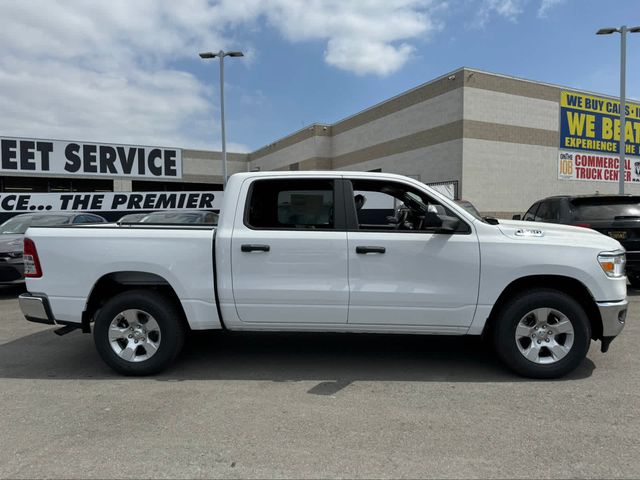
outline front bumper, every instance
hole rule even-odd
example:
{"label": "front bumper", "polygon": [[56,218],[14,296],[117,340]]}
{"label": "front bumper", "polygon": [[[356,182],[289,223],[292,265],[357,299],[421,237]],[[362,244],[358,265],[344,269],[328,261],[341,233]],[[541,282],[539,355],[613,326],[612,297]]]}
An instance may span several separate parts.
{"label": "front bumper", "polygon": [[622,330],[624,328],[628,306],[628,302],[626,299],[618,302],[598,302],[597,304],[601,315],[603,330],[603,337],[616,337]]}
{"label": "front bumper", "polygon": [[616,336],[619,335],[624,327],[626,319],[628,306],[628,302],[626,299],[618,302],[596,302],[599,309],[603,328],[601,342],[601,350],[603,353],[607,351],[611,343]]}
{"label": "front bumper", "polygon": [[48,299],[45,295],[37,295],[29,293],[24,293],[18,297],[20,309],[27,320],[32,322],[53,325],[57,324],[51,310]]}

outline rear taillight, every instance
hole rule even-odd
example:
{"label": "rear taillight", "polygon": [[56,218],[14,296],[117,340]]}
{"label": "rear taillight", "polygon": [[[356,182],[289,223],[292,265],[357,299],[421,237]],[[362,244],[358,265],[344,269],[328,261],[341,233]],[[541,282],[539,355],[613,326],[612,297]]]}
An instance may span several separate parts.
{"label": "rear taillight", "polygon": [[586,228],[591,228],[591,224],[585,223],[578,223],[574,225],[576,226]]}
{"label": "rear taillight", "polygon": [[42,272],[36,248],[35,243],[30,239],[25,237],[24,242],[24,252],[23,256],[24,264],[24,276],[31,278],[38,278],[42,276]]}

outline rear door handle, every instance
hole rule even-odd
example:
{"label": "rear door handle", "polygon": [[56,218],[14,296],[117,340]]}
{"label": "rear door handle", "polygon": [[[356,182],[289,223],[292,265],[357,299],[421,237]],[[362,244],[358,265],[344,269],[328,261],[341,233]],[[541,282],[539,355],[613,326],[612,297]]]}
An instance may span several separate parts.
{"label": "rear door handle", "polygon": [[383,254],[386,252],[386,248],[381,246],[356,246],[356,253],[359,254],[375,253],[379,254]]}
{"label": "rear door handle", "polygon": [[244,244],[242,245],[241,246],[241,251],[244,252],[251,252],[255,251],[268,252],[270,251],[270,247],[269,245],[259,244]]}

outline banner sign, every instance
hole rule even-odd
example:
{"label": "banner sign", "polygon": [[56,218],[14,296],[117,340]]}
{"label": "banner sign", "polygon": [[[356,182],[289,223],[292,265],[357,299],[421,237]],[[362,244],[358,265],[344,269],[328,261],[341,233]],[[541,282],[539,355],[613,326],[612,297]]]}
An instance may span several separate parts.
{"label": "banner sign", "polygon": [[[612,154],[619,153],[620,125],[619,119],[620,105],[619,101],[585,94],[561,91],[560,149],[582,150]],[[640,105],[627,102],[625,111],[626,115],[625,135],[626,147],[626,154],[633,155],[640,155]]]}
{"label": "banner sign", "polygon": [[[620,164],[618,155],[609,155],[596,152],[585,152],[560,150],[559,155],[559,163],[558,178],[562,180],[573,180],[607,182],[618,182],[619,176],[619,168]],[[625,161],[625,182],[640,182],[640,157],[634,157],[626,156]]]}
{"label": "banner sign", "polygon": [[[558,161],[558,178],[562,180],[594,181],[601,182],[618,182],[619,175],[620,101],[581,93],[562,91],[560,105],[560,147]],[[625,146],[626,159],[625,164],[625,182],[640,182],[640,104],[626,103]]]}
{"label": "banner sign", "polygon": [[9,193],[0,194],[0,212],[14,212],[63,211],[133,211],[199,209],[220,210],[223,192],[143,192],[139,193],[127,192],[81,193],[72,193]]}
{"label": "banner sign", "polygon": [[182,153],[180,149],[156,147],[49,140],[5,137],[0,137],[0,173],[31,175],[47,175],[54,174],[156,179],[182,179]]}

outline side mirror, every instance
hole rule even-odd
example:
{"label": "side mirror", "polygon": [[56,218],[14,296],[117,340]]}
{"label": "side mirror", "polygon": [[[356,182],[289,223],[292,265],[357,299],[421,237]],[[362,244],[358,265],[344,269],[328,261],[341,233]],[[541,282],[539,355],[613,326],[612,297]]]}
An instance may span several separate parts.
{"label": "side mirror", "polygon": [[430,210],[426,212],[424,219],[423,228],[428,229],[436,228],[436,229],[440,228],[443,224],[443,219],[438,214]]}
{"label": "side mirror", "polygon": [[423,229],[427,230],[431,230],[437,233],[442,233],[447,234],[456,232],[460,225],[460,218],[443,215],[438,215],[432,212],[427,212],[424,219]]}
{"label": "side mirror", "polygon": [[514,220],[521,220],[521,215],[519,214],[515,214],[517,215],[513,215],[512,218]]}
{"label": "side mirror", "polygon": [[442,218],[442,223],[438,230],[441,233],[453,233],[457,231],[460,225],[460,221],[459,218],[446,216],[447,217]]}

